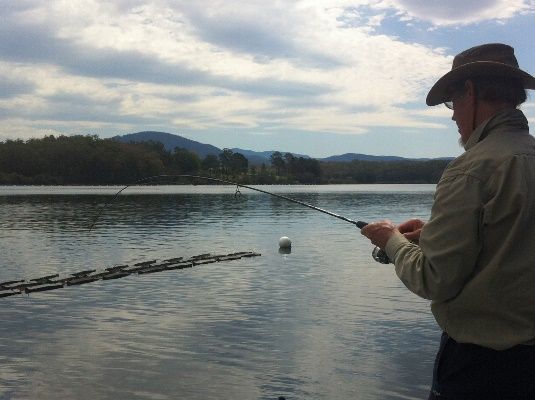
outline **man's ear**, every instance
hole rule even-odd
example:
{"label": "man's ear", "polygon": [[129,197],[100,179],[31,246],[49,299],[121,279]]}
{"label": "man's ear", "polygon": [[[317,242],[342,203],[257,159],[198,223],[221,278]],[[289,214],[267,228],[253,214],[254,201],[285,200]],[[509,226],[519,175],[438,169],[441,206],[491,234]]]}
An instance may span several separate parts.
{"label": "man's ear", "polygon": [[464,85],[465,87],[465,95],[468,97],[475,97],[475,86],[473,81],[471,80],[466,80]]}

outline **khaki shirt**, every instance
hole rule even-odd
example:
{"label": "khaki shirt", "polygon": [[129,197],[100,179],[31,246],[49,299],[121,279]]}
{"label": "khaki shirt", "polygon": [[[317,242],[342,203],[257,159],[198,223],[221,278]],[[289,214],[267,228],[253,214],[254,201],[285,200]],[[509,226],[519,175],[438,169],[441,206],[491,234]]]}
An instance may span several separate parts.
{"label": "khaki shirt", "polygon": [[425,225],[421,233],[419,245],[411,243],[402,234],[396,234],[389,240],[385,249],[390,259],[394,261],[396,273],[408,288],[421,297],[432,300],[431,309],[440,327],[458,342],[475,344],[499,350],[506,349],[518,344],[535,344],[535,139],[529,134],[527,120],[520,110],[502,111],[483,123],[473,132],[465,146],[466,151],[446,168],[437,186],[430,219]]}

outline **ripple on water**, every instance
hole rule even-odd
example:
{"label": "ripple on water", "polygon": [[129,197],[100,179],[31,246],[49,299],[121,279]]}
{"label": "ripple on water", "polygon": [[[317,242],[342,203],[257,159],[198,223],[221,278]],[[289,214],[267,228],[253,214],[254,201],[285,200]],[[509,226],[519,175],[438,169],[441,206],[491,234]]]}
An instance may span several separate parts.
{"label": "ripple on water", "polygon": [[[88,284],[79,287],[2,299],[0,334],[0,398],[81,399],[106,399],[242,398],[271,399],[283,395],[289,398],[340,399],[414,399],[426,396],[438,334],[426,302],[409,293],[397,279],[391,267],[371,261],[371,247],[354,226],[300,206],[258,194],[245,193],[238,201],[229,187],[203,187],[189,192],[171,187],[135,188],[133,195],[123,196],[103,214],[90,234],[86,227],[111,190],[84,188],[62,195],[39,192],[0,196],[0,281],[61,273],[65,274],[91,268],[212,252],[223,253],[252,249],[263,254],[258,258],[216,263],[188,269]],[[432,200],[432,187],[365,187],[345,186],[322,188],[308,187],[271,188],[353,219],[372,220],[386,217],[398,221],[413,217],[427,218]],[[277,243],[280,236],[289,236],[293,243],[291,254],[280,255]]]}

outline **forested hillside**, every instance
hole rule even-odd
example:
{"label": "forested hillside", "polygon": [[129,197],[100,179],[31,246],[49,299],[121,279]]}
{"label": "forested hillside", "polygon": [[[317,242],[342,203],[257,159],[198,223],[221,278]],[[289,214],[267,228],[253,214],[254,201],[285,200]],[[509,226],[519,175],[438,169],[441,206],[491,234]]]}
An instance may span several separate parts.
{"label": "forested hillside", "polygon": [[380,162],[376,161],[322,162],[311,158],[297,157],[290,153],[273,152],[268,165],[250,166],[246,157],[240,153],[225,148],[219,155],[208,155],[201,159],[196,153],[180,148],[169,151],[160,142],[123,143],[109,139],[101,139],[96,136],[48,136],[40,139],[0,141],[0,185],[36,184],[41,185],[94,185],[127,184],[149,176],[165,174],[201,174],[253,184],[290,184],[295,183],[314,184],[355,183],[436,183],[448,162],[448,160]]}

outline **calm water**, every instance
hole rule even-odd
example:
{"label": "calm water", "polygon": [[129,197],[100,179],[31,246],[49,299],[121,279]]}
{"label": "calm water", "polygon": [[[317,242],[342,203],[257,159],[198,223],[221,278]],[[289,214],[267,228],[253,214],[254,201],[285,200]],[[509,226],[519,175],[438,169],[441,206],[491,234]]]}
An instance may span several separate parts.
{"label": "calm water", "polygon": [[[0,299],[0,399],[277,399],[278,395],[291,399],[423,399],[427,394],[439,333],[429,310],[429,303],[410,293],[395,276],[392,266],[377,264],[370,258],[372,247],[353,225],[280,199],[244,189],[237,199],[231,186],[167,186],[131,188],[103,213],[92,233],[87,230],[91,219],[118,188],[0,187],[0,281],[34,278],[55,273],[66,274],[92,268],[211,252],[258,251],[261,257],[198,266],[194,268],[100,282],[48,292]],[[434,185],[341,185],[320,187],[314,186],[264,187],[359,221],[386,218],[399,222],[411,217],[427,218],[431,207]],[[278,254],[278,238],[289,235],[293,242],[291,254]]]}

